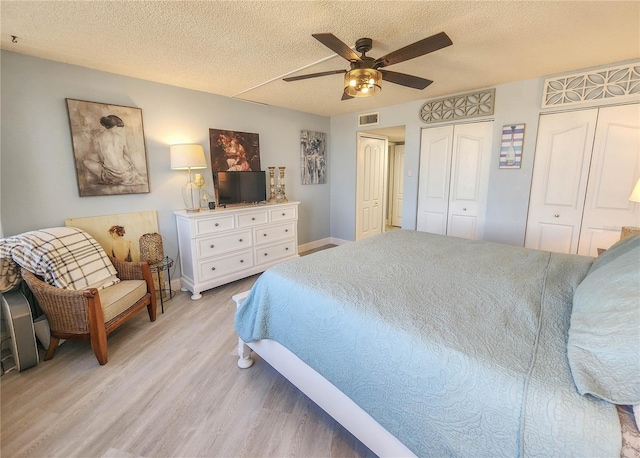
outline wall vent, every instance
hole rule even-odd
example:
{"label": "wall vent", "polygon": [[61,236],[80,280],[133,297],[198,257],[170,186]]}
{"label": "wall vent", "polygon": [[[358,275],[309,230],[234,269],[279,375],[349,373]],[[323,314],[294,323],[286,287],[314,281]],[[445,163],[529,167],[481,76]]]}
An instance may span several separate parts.
{"label": "wall vent", "polygon": [[359,127],[366,126],[375,125],[379,123],[379,112],[374,112],[376,113],[371,113],[359,115],[359,118],[358,123]]}

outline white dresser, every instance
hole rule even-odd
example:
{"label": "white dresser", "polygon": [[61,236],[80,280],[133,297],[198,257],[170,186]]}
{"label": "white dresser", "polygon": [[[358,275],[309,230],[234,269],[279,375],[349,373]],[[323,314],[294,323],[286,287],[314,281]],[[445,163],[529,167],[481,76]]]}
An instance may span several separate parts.
{"label": "white dresser", "polygon": [[192,291],[191,299],[196,300],[201,298],[201,292],[221,285],[262,272],[274,265],[285,260],[298,257],[297,222],[299,201],[279,204],[240,206],[188,214],[185,210],[173,212],[176,216],[180,260],[182,289]]}

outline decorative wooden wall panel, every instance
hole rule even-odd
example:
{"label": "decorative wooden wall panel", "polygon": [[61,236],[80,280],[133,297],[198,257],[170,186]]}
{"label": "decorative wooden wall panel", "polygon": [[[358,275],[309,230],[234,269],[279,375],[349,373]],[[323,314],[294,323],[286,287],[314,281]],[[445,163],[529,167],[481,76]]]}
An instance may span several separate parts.
{"label": "decorative wooden wall panel", "polygon": [[455,96],[451,96],[426,102],[420,109],[419,116],[424,123],[432,123],[478,117],[492,115],[494,111],[495,88]]}
{"label": "decorative wooden wall panel", "polygon": [[615,102],[630,99],[638,99],[640,95],[640,61],[632,64],[594,71],[579,73],[558,78],[550,78],[545,80],[542,104],[542,108],[546,108],[576,104],[582,104],[597,100],[610,99]]}

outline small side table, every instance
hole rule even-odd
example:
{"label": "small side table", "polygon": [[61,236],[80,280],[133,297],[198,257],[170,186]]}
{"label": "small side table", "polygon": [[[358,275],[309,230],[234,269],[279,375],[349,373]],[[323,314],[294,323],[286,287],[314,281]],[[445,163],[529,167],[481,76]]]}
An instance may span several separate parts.
{"label": "small side table", "polygon": [[168,279],[168,288],[163,288],[155,291],[159,294],[161,305],[162,314],[164,312],[164,300],[163,293],[167,292],[169,296],[167,300],[172,299],[175,295],[175,291],[173,291],[171,285],[170,269],[175,261],[167,256],[161,261],[151,264],[150,263],[151,272],[157,274],[158,282],[158,286],[161,287],[161,276],[166,270]]}

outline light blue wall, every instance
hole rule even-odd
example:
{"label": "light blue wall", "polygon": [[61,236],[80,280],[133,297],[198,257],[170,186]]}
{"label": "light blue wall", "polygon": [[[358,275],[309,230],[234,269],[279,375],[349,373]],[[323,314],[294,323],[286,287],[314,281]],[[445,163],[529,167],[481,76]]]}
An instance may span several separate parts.
{"label": "light blue wall", "polygon": [[[485,240],[523,246],[524,241],[539,116],[541,113],[580,108],[540,109],[545,77],[495,86],[495,110],[492,116],[476,118],[459,122],[469,122],[494,119],[494,133],[485,226]],[[358,131],[371,130],[402,125],[406,125],[402,228],[415,230],[416,223],[421,129],[431,126],[443,125],[448,123],[424,124],[419,117],[419,109],[426,100],[379,108],[379,125],[358,129],[357,124],[358,115],[365,112],[354,113],[331,118],[331,131],[329,150],[332,158],[328,172],[333,179],[331,189],[331,236],[345,240],[355,240],[356,146]],[[525,122],[522,169],[498,169],[502,125]],[[593,106],[616,103],[615,99],[593,102]]]}
{"label": "light blue wall", "polygon": [[[180,191],[186,174],[170,170],[168,146],[173,143],[186,142],[201,143],[209,153],[208,128],[216,128],[260,133],[262,168],[270,165],[287,167],[287,196],[300,201],[299,240],[302,244],[330,237],[347,240],[355,240],[356,144],[358,130],[357,123],[358,113],[328,118],[295,111],[252,104],[210,94],[179,88],[2,51],[0,55],[1,84],[0,227],[5,236],[47,226],[61,225],[68,218],[153,210],[158,210],[160,231],[165,237],[165,250],[170,257],[178,254],[173,211],[183,207]],[[79,198],[76,182],[65,99],[69,98],[138,107],[142,109],[150,178],[151,194]],[[517,245],[523,245],[538,121],[544,77],[496,86],[496,104],[494,116],[494,139],[486,218],[485,239]],[[403,229],[415,229],[419,167],[420,132],[426,125],[419,120],[418,112],[425,100],[381,108],[378,128],[406,125]],[[304,129],[328,133],[328,184],[301,186],[299,175],[299,132]],[[526,123],[522,169],[504,170],[498,169],[498,154],[502,124]],[[207,188],[211,187],[210,170],[206,170]]]}
{"label": "light blue wall", "polygon": [[[64,219],[152,210],[157,210],[160,233],[165,237],[164,246],[166,254],[173,257],[177,256],[177,239],[173,211],[184,208],[180,190],[186,179],[186,172],[170,170],[169,145],[173,143],[201,143],[210,162],[208,130],[214,128],[258,133],[260,137],[261,163],[264,170],[269,166],[285,166],[288,199],[301,201],[298,230],[301,244],[329,237],[329,184],[301,186],[299,167],[299,149],[300,129],[329,133],[330,118],[290,110],[248,103],[210,94],[179,88],[2,51],[1,56],[1,113],[0,190],[1,226],[5,236],[40,228],[64,225]],[[65,98],[69,98],[142,108],[151,193],[114,196],[79,197],[76,179]],[[203,174],[207,180],[207,188],[211,189],[211,172],[209,168]]]}
{"label": "light blue wall", "polygon": [[[485,239],[517,245],[523,245],[534,150],[541,96],[542,80],[537,79],[497,86],[496,91],[494,116],[475,118],[465,122],[494,119],[494,139],[492,151],[499,151],[502,124],[525,122],[526,128],[522,169],[498,169],[499,155],[495,153],[492,158],[488,197],[487,217],[485,229]],[[355,240],[356,143],[358,130],[372,130],[357,128],[358,113],[331,118],[331,132],[330,151],[334,158],[329,169],[334,181],[331,191],[331,233],[333,237],[349,240]],[[426,100],[380,108],[379,123],[375,128],[380,128],[405,125],[405,161],[402,220],[402,228],[415,230],[416,222],[421,129],[434,125],[423,124],[418,115],[421,106]]]}

